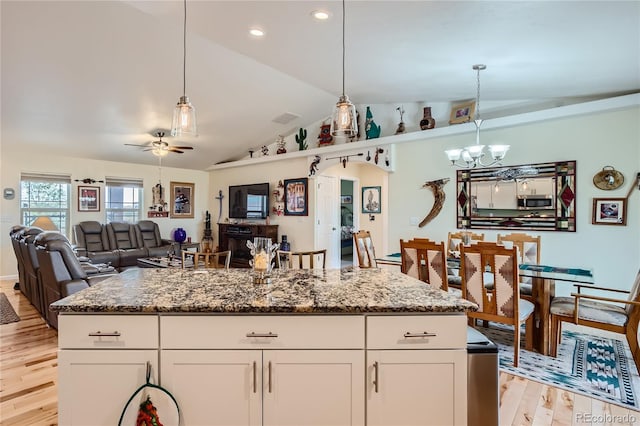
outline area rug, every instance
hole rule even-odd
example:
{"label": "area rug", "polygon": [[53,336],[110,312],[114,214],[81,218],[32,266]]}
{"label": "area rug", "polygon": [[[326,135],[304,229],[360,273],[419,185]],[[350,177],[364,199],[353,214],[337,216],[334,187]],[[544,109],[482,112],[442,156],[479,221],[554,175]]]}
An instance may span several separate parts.
{"label": "area rug", "polygon": [[0,325],[20,321],[20,317],[16,313],[11,304],[4,293],[0,292]]}
{"label": "area rug", "polygon": [[[571,330],[563,330],[562,341],[556,358],[520,349],[519,367],[513,368],[513,330],[492,322],[488,328],[477,327],[480,331],[496,343],[499,348],[500,370],[532,380],[635,410],[640,409],[638,398],[640,391],[640,378],[625,337],[620,335],[621,339],[598,336]],[[524,342],[523,334],[520,342]]]}

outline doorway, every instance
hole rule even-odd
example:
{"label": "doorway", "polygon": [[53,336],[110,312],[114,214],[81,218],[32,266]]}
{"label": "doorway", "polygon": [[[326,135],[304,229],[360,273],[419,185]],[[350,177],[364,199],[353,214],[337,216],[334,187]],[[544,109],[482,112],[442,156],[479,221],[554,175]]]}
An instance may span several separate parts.
{"label": "doorway", "polygon": [[355,201],[354,188],[354,181],[349,179],[341,178],[340,183],[340,253],[341,267],[349,266],[354,264],[354,250],[352,233],[355,232],[354,213],[355,212],[354,205]]}

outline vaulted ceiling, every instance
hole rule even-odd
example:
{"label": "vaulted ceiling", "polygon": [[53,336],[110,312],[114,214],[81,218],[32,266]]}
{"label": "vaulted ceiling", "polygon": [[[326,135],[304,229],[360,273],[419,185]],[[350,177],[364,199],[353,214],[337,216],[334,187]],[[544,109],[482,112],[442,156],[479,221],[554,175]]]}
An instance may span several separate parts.
{"label": "vaulted ceiling", "polygon": [[[484,62],[489,67],[482,75],[482,98],[486,101],[544,101],[569,98],[600,97],[640,91],[640,1],[401,1],[347,0],[346,5],[346,92],[357,105],[412,102],[451,102],[475,97],[476,83],[471,64]],[[182,92],[182,60],[183,2],[176,1],[1,1],[2,143],[16,143],[39,152],[153,165],[158,160],[149,153],[123,144],[152,141],[155,130],[170,128],[172,109]],[[248,149],[273,142],[278,134],[285,134],[328,117],[341,91],[341,1],[208,1],[188,0],[187,9],[186,91],[198,112],[199,137],[167,141],[172,144],[193,146],[195,150],[167,156],[163,165],[203,170],[215,163],[245,156]],[[313,19],[310,12],[320,9],[330,12],[330,19],[323,22]],[[260,26],[267,34],[260,39],[247,35],[250,27]],[[288,112],[298,117],[283,125],[272,120]]]}

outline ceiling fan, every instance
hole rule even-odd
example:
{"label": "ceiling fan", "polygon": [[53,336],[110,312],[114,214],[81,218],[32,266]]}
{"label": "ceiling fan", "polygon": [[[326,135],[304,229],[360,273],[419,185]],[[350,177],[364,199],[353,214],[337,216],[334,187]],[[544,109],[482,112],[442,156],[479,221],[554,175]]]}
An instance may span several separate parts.
{"label": "ceiling fan", "polygon": [[160,139],[156,141],[151,141],[147,143],[143,144],[126,144],[124,145],[131,146],[141,147],[146,148],[142,151],[152,151],[153,154],[160,157],[165,156],[170,152],[181,154],[186,150],[191,150],[194,148],[190,146],[173,146],[162,140],[165,135],[165,131],[157,131],[156,136]]}

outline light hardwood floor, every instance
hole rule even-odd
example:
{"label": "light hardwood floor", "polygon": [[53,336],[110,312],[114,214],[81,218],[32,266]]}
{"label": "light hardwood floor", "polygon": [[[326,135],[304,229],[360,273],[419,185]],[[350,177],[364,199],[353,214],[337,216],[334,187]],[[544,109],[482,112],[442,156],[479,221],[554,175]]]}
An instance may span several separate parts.
{"label": "light hardwood floor", "polygon": [[[57,425],[57,332],[47,327],[37,312],[20,292],[13,290],[14,281],[0,281],[0,291],[5,293],[22,321],[0,326],[0,425]],[[500,373],[500,413],[501,425],[640,425],[640,413],[505,373]],[[586,415],[599,416],[609,421],[588,421],[582,416]]]}

